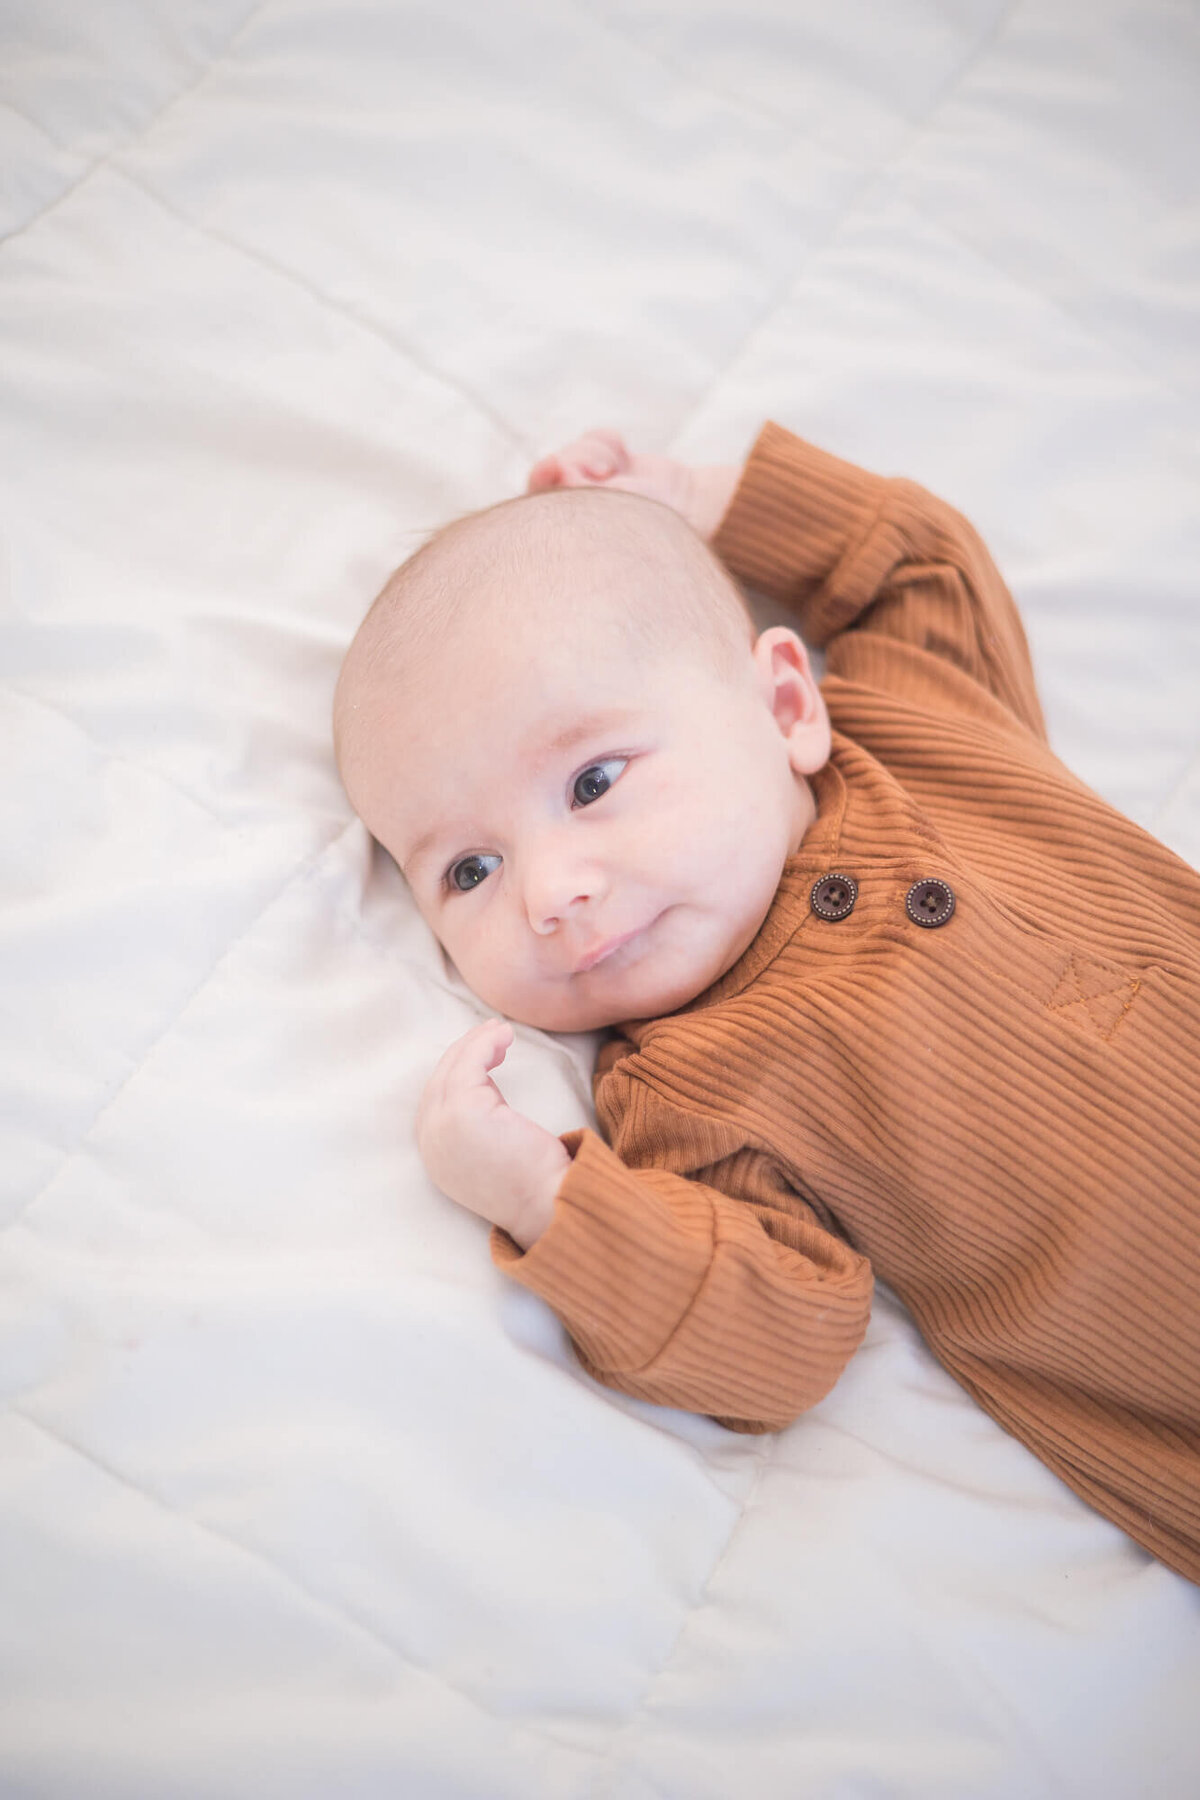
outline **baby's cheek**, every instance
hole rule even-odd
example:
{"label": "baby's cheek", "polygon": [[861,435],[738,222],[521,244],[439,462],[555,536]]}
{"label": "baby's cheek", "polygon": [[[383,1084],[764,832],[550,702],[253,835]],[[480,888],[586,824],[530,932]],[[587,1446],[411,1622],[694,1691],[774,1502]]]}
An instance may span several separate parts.
{"label": "baby's cheek", "polygon": [[718,822],[709,808],[698,805],[695,795],[685,789],[677,795],[665,794],[661,804],[641,814],[630,830],[630,847],[636,857],[661,869],[676,867],[683,856],[690,860],[696,855],[698,847],[710,838],[714,827]]}
{"label": "baby's cheek", "polygon": [[448,906],[436,909],[421,907],[422,915],[437,941],[443,953],[463,977],[468,981],[467,967],[471,959],[470,935],[462,930],[461,924],[454,918],[453,900]]}
{"label": "baby's cheek", "polygon": [[468,985],[484,1000],[510,1010],[503,1003],[519,981],[520,959],[509,928],[499,907],[486,908],[479,906],[475,917],[468,922],[460,921],[442,936],[443,947]]}

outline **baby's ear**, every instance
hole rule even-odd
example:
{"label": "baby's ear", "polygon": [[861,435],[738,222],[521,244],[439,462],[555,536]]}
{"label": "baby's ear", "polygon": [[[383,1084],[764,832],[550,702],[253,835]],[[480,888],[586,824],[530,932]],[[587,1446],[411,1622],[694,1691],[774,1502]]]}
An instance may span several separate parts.
{"label": "baby's ear", "polygon": [[790,765],[797,774],[812,775],[828,761],[831,747],[831,726],[826,706],[811,667],[808,651],[796,632],[786,627],[772,627],[756,638],[753,653],[760,689],[787,744]]}

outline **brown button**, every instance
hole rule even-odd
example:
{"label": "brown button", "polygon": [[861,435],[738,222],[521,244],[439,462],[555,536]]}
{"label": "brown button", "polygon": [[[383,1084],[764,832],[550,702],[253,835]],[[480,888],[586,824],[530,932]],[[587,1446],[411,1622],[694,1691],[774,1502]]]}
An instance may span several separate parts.
{"label": "brown button", "polygon": [[921,927],[936,928],[946,924],[954,912],[956,902],[953,890],[947,883],[937,878],[924,878],[914,883],[906,895],[906,909],[910,918]]}
{"label": "brown button", "polygon": [[853,910],[857,896],[858,888],[855,879],[847,875],[832,873],[820,878],[813,886],[810,898],[811,910],[820,917],[830,921],[840,921]]}

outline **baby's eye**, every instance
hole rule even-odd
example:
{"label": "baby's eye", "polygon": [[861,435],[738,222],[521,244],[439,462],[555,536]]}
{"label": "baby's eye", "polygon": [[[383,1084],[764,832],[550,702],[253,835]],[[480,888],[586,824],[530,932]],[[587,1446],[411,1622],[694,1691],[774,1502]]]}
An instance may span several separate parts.
{"label": "baby's eye", "polygon": [[494,869],[499,867],[502,859],[497,854],[472,854],[461,859],[452,865],[447,874],[447,880],[450,887],[459,891],[468,891],[480,885]]}
{"label": "baby's eye", "polygon": [[614,758],[590,766],[577,776],[573,785],[573,801],[578,806],[586,806],[600,797],[615,783],[626,766],[628,758]]}

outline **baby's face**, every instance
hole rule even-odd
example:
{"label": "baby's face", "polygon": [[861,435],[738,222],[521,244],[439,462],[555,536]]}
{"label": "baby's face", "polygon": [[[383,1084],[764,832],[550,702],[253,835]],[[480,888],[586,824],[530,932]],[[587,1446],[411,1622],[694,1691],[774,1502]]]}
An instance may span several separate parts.
{"label": "baby's face", "polygon": [[668,1012],[692,999],[733,964],[755,936],[770,906],[782,869],[815,813],[806,776],[828,755],[828,720],[798,639],[780,628],[763,634],[733,677],[704,662],[636,652],[620,633],[583,623],[568,633],[548,631],[513,608],[503,624],[461,627],[422,669],[420,681],[362,694],[359,745],[344,772],[357,810],[402,867],[419,907],[467,984],[496,1012],[547,1030],[573,1032]]}

